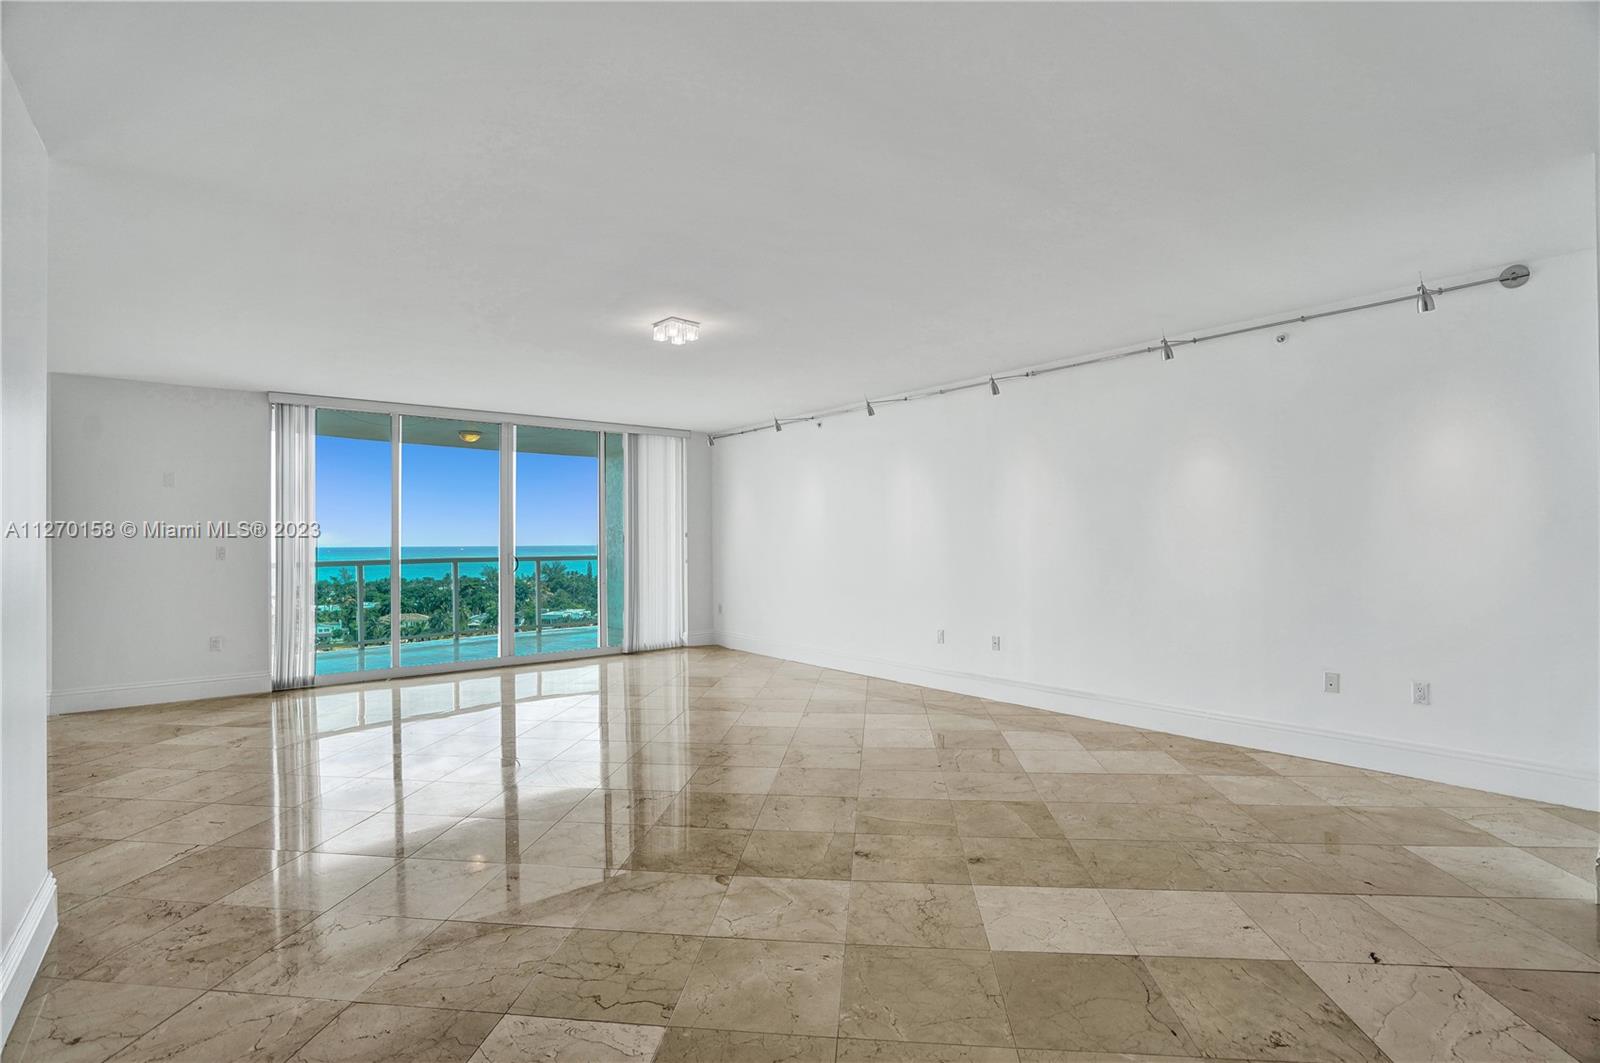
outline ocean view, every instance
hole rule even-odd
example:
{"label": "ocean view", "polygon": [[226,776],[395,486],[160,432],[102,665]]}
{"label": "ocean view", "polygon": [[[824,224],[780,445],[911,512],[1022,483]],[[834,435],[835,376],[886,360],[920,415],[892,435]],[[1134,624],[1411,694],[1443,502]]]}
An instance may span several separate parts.
{"label": "ocean view", "polygon": [[[317,548],[318,580],[333,580],[343,569],[332,563],[361,561],[385,563],[390,549],[386,546],[362,546],[322,547]],[[401,558],[498,558],[497,546],[408,546],[401,549]],[[565,545],[518,545],[515,552],[519,558],[570,556],[597,558],[598,553],[596,545],[569,544]],[[448,575],[449,565],[408,564],[405,571],[406,578]],[[462,577],[482,575],[483,570],[497,566],[497,560],[461,562],[460,570]],[[564,566],[576,573],[594,575],[595,561],[583,562],[567,562]]]}

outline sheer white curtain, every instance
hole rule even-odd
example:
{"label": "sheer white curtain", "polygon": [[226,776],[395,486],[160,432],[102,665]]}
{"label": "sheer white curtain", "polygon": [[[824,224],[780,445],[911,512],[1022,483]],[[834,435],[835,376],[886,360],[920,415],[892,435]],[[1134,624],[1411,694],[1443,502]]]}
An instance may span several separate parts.
{"label": "sheer white curtain", "polygon": [[[303,535],[275,535],[273,539],[272,636],[271,674],[274,690],[310,686],[314,673],[314,606],[315,538]],[[274,404],[272,408],[273,459],[273,521],[279,525],[305,525],[314,521],[314,410],[304,405]]]}
{"label": "sheer white curtain", "polygon": [[627,438],[628,517],[627,538],[628,570],[625,648],[631,652],[683,646],[686,640],[685,441],[682,437],[630,433]]}

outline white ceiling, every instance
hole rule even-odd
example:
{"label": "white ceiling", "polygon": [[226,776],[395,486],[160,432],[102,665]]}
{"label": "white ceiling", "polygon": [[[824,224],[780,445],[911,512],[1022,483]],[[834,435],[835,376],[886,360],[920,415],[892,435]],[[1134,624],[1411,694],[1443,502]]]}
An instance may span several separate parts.
{"label": "white ceiling", "polygon": [[[1595,4],[1266,5],[78,4],[5,4],[4,51],[52,158],[51,364],[55,370],[703,428],[721,428],[1311,304],[1413,284],[1416,270],[1450,274],[1579,249],[1594,243]],[[704,321],[703,341],[680,349],[649,341],[649,322],[672,313]]]}

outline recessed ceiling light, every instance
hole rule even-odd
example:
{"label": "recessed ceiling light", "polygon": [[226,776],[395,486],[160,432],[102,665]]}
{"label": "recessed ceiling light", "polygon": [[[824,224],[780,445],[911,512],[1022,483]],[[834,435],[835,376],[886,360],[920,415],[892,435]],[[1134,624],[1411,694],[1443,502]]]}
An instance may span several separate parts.
{"label": "recessed ceiling light", "polygon": [[668,342],[674,345],[680,345],[698,340],[701,323],[677,317],[668,317],[653,323],[653,340],[660,342]]}

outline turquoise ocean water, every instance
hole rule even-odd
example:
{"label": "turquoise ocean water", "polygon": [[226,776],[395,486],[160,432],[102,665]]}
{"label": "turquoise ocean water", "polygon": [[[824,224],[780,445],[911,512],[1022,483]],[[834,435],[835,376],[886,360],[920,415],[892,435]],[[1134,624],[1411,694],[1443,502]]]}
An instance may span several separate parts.
{"label": "turquoise ocean water", "polygon": [[[323,563],[356,561],[387,562],[388,547],[319,547],[317,551],[319,580],[330,580],[341,570],[339,566]],[[402,560],[409,558],[453,558],[458,557],[495,558],[499,551],[497,546],[408,546],[401,549]],[[516,546],[517,556],[525,558],[561,556],[598,557],[595,545],[564,544]],[[449,564],[405,564],[404,575],[408,578],[442,577],[448,574]],[[478,576],[486,569],[498,566],[496,560],[463,563],[460,567],[462,576]],[[595,561],[569,561],[566,567],[593,575],[595,570]],[[374,570],[370,565],[367,570],[371,578],[387,577],[386,569]],[[523,562],[518,566],[527,574],[531,574],[532,562]]]}

